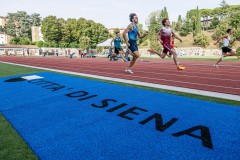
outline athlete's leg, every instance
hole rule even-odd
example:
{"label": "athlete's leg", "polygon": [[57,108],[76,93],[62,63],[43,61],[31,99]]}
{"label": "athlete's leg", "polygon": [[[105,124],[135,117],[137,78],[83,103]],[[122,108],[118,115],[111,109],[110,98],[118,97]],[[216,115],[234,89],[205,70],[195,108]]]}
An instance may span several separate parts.
{"label": "athlete's leg", "polygon": [[229,52],[229,54],[224,55],[224,57],[233,56],[237,56],[236,51],[232,50]]}
{"label": "athlete's leg", "polygon": [[173,56],[173,58],[174,62],[177,67],[178,70],[183,70],[186,68],[184,66],[180,65],[179,64],[177,61],[177,56],[176,52],[174,48],[173,47],[170,51],[170,52]]}
{"label": "athlete's leg", "polygon": [[119,53],[121,56],[123,61],[125,61],[125,57],[126,58],[123,52],[124,51],[119,51]]}
{"label": "athlete's leg", "polygon": [[115,53],[111,53],[109,59],[110,61],[116,57],[117,57],[117,54]]}
{"label": "athlete's leg", "polygon": [[128,67],[130,69],[135,63],[138,57],[139,59],[140,56],[138,51],[134,51],[132,54],[133,57]]}
{"label": "athlete's leg", "polygon": [[152,50],[147,50],[150,52],[157,54],[160,58],[164,59],[166,57],[167,53],[163,52],[162,53]]}
{"label": "athlete's leg", "polygon": [[128,51],[130,55],[131,53],[132,57],[131,61],[129,65],[125,70],[125,72],[132,74],[134,73],[132,71],[131,68],[135,63],[138,57],[139,59],[140,56],[138,51],[131,52],[131,51],[132,50],[128,49],[130,51]]}
{"label": "athlete's leg", "polygon": [[[217,68],[219,68],[218,65],[223,59],[222,57],[220,58],[219,58],[215,64],[213,66]],[[222,52],[222,56],[225,57],[227,54],[228,53]]]}
{"label": "athlete's leg", "polygon": [[170,50],[170,52],[173,56],[173,59],[176,66],[178,67],[177,56],[175,49],[174,48]]}

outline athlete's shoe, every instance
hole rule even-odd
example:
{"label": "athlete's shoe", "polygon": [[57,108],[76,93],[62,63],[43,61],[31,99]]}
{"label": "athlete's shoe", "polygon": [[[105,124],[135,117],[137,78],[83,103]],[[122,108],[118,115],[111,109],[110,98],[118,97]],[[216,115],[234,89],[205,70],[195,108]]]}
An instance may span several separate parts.
{"label": "athlete's shoe", "polygon": [[177,67],[177,70],[184,70],[186,68],[184,66],[180,65]]}
{"label": "athlete's shoe", "polygon": [[222,62],[224,60],[224,56],[222,54],[221,58]]}
{"label": "athlete's shoe", "polygon": [[154,48],[152,48],[148,49],[149,52],[153,52],[154,50]]}
{"label": "athlete's shoe", "polygon": [[134,74],[133,73],[130,69],[125,69],[125,72],[130,74]]}
{"label": "athlete's shoe", "polygon": [[214,64],[213,67],[218,68],[220,67],[216,64]]}

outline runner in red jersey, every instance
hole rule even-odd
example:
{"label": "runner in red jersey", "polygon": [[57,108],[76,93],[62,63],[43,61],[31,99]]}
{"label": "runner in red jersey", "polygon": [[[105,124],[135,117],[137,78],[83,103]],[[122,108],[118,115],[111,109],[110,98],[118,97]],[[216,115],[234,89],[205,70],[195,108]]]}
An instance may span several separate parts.
{"label": "runner in red jersey", "polygon": [[163,49],[162,54],[153,50],[148,50],[151,52],[155,53],[161,57],[163,60],[169,51],[173,56],[173,59],[178,70],[182,70],[186,68],[185,67],[181,65],[177,62],[177,55],[175,50],[173,46],[171,41],[173,37],[177,39],[181,42],[183,41],[172,31],[170,27],[170,23],[169,19],[166,18],[162,20],[163,27],[157,32],[160,43],[163,45]]}

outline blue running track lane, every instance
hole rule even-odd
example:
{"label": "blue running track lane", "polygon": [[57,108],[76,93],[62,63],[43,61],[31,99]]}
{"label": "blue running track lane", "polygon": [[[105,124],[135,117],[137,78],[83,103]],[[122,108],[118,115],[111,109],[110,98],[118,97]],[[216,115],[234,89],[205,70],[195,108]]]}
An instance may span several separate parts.
{"label": "blue running track lane", "polygon": [[240,107],[221,104],[158,92],[140,89],[97,81],[51,73],[45,72],[27,75],[23,75],[1,78],[0,81],[0,110],[3,115],[7,119],[40,159],[44,160],[63,159],[74,160],[79,159],[100,160],[142,160],[199,159],[218,159],[235,160],[240,159]]}

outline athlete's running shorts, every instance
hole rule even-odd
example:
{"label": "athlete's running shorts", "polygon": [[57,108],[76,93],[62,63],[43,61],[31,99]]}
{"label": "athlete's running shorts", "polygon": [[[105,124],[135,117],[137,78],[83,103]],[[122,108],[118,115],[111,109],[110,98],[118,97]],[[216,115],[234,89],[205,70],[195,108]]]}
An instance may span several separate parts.
{"label": "athlete's running shorts", "polygon": [[173,48],[173,46],[168,42],[164,42],[164,40],[162,46],[163,44],[163,53],[165,53],[170,52]]}
{"label": "athlete's running shorts", "polygon": [[224,53],[231,52],[233,50],[231,48],[227,47],[222,47],[222,52]]}
{"label": "athlete's running shorts", "polygon": [[138,48],[136,40],[132,40],[130,38],[128,42],[130,45],[128,48],[130,49],[132,53],[139,50],[138,49]]}
{"label": "athlete's running shorts", "polygon": [[114,51],[116,51],[113,53],[119,54],[119,51],[123,51],[122,48],[120,48],[114,47]]}

